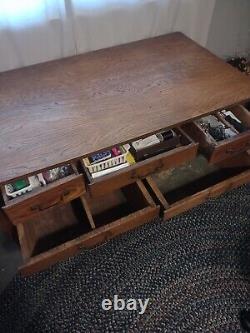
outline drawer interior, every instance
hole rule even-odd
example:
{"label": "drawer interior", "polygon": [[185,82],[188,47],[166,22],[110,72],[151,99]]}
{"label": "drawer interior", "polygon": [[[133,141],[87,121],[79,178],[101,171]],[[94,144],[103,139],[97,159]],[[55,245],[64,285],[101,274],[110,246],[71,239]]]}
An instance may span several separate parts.
{"label": "drawer interior", "polygon": [[131,184],[97,199],[89,197],[82,197],[64,205],[53,207],[44,211],[35,218],[17,225],[18,234],[23,256],[26,259],[36,256],[67,242],[89,233],[93,229],[104,226],[113,222],[124,220],[129,221],[131,217],[149,207],[155,209],[156,206],[142,182],[135,183]]}
{"label": "drawer interior", "polygon": [[164,198],[165,197],[169,205],[171,205],[177,202],[204,190],[217,184],[230,178],[240,174],[249,169],[247,168],[232,168],[230,169],[221,169],[214,172],[185,185],[171,191],[164,193]]}
{"label": "drawer interior", "polygon": [[[218,112],[211,115],[213,116],[225,126],[225,129],[229,129],[233,132],[235,136],[234,136],[220,140],[216,140],[210,133],[203,128],[201,124],[202,118],[195,121],[193,123],[196,132],[197,132],[201,139],[201,143],[203,143],[203,142],[207,145],[213,147],[219,146],[227,141],[231,141],[232,140],[239,134],[237,130],[225,120],[223,116]],[[188,126],[188,125],[184,125],[184,128],[186,128],[185,126],[189,127]]]}
{"label": "drawer interior", "polygon": [[242,105],[238,105],[232,108],[231,109],[232,113],[237,117],[248,130],[250,130],[250,113],[248,109]]}
{"label": "drawer interior", "polygon": [[226,138],[222,140],[218,140],[209,133],[202,125],[202,120],[208,117],[200,118],[189,124],[183,125],[183,128],[190,132],[189,130],[190,124],[194,124],[191,129],[194,130],[196,135],[200,136],[202,143],[203,141],[209,144],[214,145],[218,145],[222,144],[228,140],[232,140],[236,137],[236,134],[240,135],[242,133],[250,130],[250,112],[242,105],[238,105],[227,109],[227,111],[230,111],[232,115],[236,117],[240,122],[243,126],[245,128],[241,131],[235,126],[230,122],[229,122],[227,118],[224,110],[213,113],[211,116],[215,117],[219,121],[225,126],[225,129],[230,129],[235,135],[229,138]]}
{"label": "drawer interior", "polygon": [[35,256],[82,235],[92,230],[87,216],[83,207],[80,199],[76,199],[71,202],[61,206],[56,206],[41,212],[38,216],[23,223],[19,223],[17,227],[22,253],[25,259]]}
{"label": "drawer interior", "polygon": [[[243,105],[236,105],[238,106],[231,107],[224,110],[218,111],[208,116],[200,118],[192,122],[182,125],[182,128],[191,136],[194,141],[199,142],[200,146],[200,150],[208,159],[210,163],[218,163],[240,153],[247,151],[250,147],[250,113]],[[212,125],[212,129],[208,124],[213,124],[216,120],[221,125],[219,126]],[[211,122],[207,121],[212,117],[213,121]],[[220,130],[220,127],[225,126]]]}
{"label": "drawer interior", "polygon": [[[145,166],[148,163],[154,162],[159,157],[166,155],[166,157],[174,153],[179,149],[184,148],[190,145],[194,145],[194,142],[188,134],[181,128],[172,128],[178,137],[179,142],[176,146],[169,149],[165,147],[161,149],[157,149],[156,153],[149,154],[147,158],[136,162],[136,158],[133,154],[134,149],[129,148],[128,154],[125,161],[127,163],[122,163],[118,166],[118,170],[116,167],[112,167],[105,169],[107,173],[100,176],[95,176],[95,173],[91,173],[89,168],[87,167],[84,159],[82,159],[81,164],[88,181],[91,184],[105,179],[110,176],[111,178],[115,174],[120,174],[133,168],[137,168]],[[131,147],[131,141],[127,144]],[[159,148],[159,144],[155,146]]]}
{"label": "drawer interior", "polygon": [[[63,184],[72,179],[79,174],[77,169],[74,164],[67,164],[67,173],[59,178],[52,181],[48,181],[43,175],[42,173],[38,174],[32,175],[28,177],[14,181],[10,184],[4,185],[1,188],[2,195],[5,205],[8,206],[9,204],[13,205],[21,202],[25,199],[30,198],[37,194],[45,191],[58,185]],[[26,183],[27,187],[20,190],[14,191],[15,195],[10,195],[9,189],[14,187],[12,186],[17,182],[21,182]],[[48,174],[52,170],[56,169],[44,170],[44,175]],[[64,165],[59,168],[65,167]]]}
{"label": "drawer interior", "polygon": [[93,219],[95,226],[98,227],[115,221],[128,216],[150,206],[155,206],[153,201],[146,189],[141,181],[130,184],[122,188],[106,194],[105,196],[101,196],[96,198],[88,198],[87,203]]}
{"label": "drawer interior", "polygon": [[228,190],[249,182],[250,178],[250,172],[249,167],[237,167],[233,168],[217,169],[210,173],[172,189],[168,190],[158,182],[158,178],[153,176],[146,179],[145,182],[147,189],[156,202],[160,204],[165,218],[169,218],[181,213],[204,202],[208,199],[222,194]]}

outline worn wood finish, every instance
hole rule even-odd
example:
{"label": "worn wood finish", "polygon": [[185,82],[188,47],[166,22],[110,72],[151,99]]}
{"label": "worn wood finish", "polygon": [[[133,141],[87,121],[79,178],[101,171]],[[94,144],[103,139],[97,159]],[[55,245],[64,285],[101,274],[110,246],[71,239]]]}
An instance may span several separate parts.
{"label": "worn wood finish", "polygon": [[91,248],[97,245],[107,241],[123,233],[134,229],[139,226],[152,221],[159,213],[159,207],[151,208],[153,207],[148,207],[136,214],[133,214],[129,219],[125,218],[94,230],[85,235],[68,242],[30,259],[22,266],[21,266],[19,270],[23,276],[25,276],[45,269],[52,265],[69,257],[75,255],[84,249]]}
{"label": "worn wood finish", "polygon": [[108,223],[112,222],[114,218],[117,219],[138,211],[145,208],[149,206],[156,207],[154,202],[141,180],[137,180],[136,182],[127,185],[121,188],[110,193],[106,193],[105,195],[97,197],[86,196],[86,206],[92,215],[93,220],[97,219],[98,224]]}
{"label": "worn wood finish", "polygon": [[[175,128],[181,136],[181,146],[138,163],[132,166],[95,180],[90,179],[86,192],[83,176],[77,174],[76,165],[72,165],[76,174],[10,201],[3,193],[4,206],[0,213],[0,222],[6,226],[6,214],[16,226],[25,263],[21,270],[24,275],[41,270],[82,250],[99,244],[149,221],[159,214],[160,205],[165,218],[169,218],[250,180],[248,145],[250,141],[249,132],[237,135],[237,137],[218,144],[214,139],[202,131],[201,127],[192,121],[197,118],[229,106],[249,126],[249,112],[241,106],[233,106],[250,99],[250,83],[249,79],[180,33],[167,35],[95,52],[0,74],[0,140],[6,144],[0,144],[0,185],[7,183],[14,179],[72,161],[74,164],[88,154],[169,128]],[[225,167],[235,167],[234,171],[223,172],[211,182],[206,179],[193,187],[164,195],[149,175],[167,168],[175,167],[195,157],[197,153],[198,143],[213,162]],[[246,168],[236,169],[240,165]],[[184,131],[178,124],[183,124]]]}
{"label": "worn wood finish", "polygon": [[[163,215],[164,219],[169,219],[190,209],[203,203],[208,199],[217,197],[226,192],[244,184],[249,183],[250,179],[250,169],[238,174],[225,180],[221,181],[216,184],[198,192],[186,197],[171,204],[168,203],[167,198],[162,194],[154,180],[150,176],[146,180],[157,198],[159,203],[161,203],[163,210]],[[196,181],[199,182],[199,180]]]}
{"label": "worn wood finish", "polygon": [[[127,215],[87,233],[83,235],[38,255],[31,257],[32,252],[34,249],[35,243],[40,236],[41,238],[41,232],[37,232],[37,226],[33,224],[33,226],[36,230],[35,237],[26,224],[19,224],[18,227],[19,236],[23,255],[27,262],[20,268],[22,274],[26,275],[44,269],[57,262],[75,254],[85,248],[90,248],[96,245],[104,242],[118,235],[150,221],[159,214],[159,207],[154,202],[141,181],[139,181],[133,185],[130,185],[124,189],[125,192],[130,205],[132,205],[134,212]],[[88,198],[84,200],[84,206],[86,210],[86,214],[88,218],[90,217],[89,223],[94,222],[96,211],[94,211],[94,205],[88,202],[94,199]],[[53,223],[54,227],[60,228],[60,225]],[[114,199],[114,204],[117,204],[115,197]],[[103,205],[104,209],[108,208],[104,205]]]}
{"label": "worn wood finish", "polygon": [[51,167],[108,147],[140,137],[212,112],[212,111],[250,99],[250,79],[180,33],[174,33],[167,35],[65,59],[46,63],[0,74],[0,143],[0,183],[5,183],[13,179]]}
{"label": "worn wood finish", "polygon": [[[178,147],[169,151],[147,159],[143,161],[137,163],[129,167],[125,168],[113,173],[106,176],[101,177],[98,179],[92,179],[89,175],[88,180],[89,184],[87,185],[88,189],[92,196],[97,196],[102,195],[113,190],[134,182],[139,179],[144,179],[150,174],[162,171],[162,170],[178,166],[186,162],[191,160],[196,157],[198,148],[198,144],[192,141],[188,141],[190,142],[185,146]],[[87,177],[88,175],[88,171],[86,171]],[[84,170],[86,168],[83,166]]]}
{"label": "worn wood finish", "polygon": [[226,192],[244,184],[249,183],[250,179],[250,171],[246,171],[241,174],[221,182],[202,191],[184,199],[172,205],[169,209],[165,211],[164,215],[164,219],[168,219],[172,217],[182,213],[196,206],[201,204],[210,198],[214,198],[219,196]]}
{"label": "worn wood finish", "polygon": [[[219,163],[232,157],[245,152],[250,148],[250,130],[242,133],[237,134],[235,137],[217,142],[207,133],[206,133],[196,121],[183,125],[184,130],[192,137],[194,141],[200,142],[200,149],[206,156],[211,164]],[[250,118],[250,114],[248,117]],[[223,122],[226,123],[226,121]]]}
{"label": "worn wood finish", "polygon": [[236,105],[235,107],[231,108],[231,110],[235,115],[246,127],[250,128],[250,111],[247,109],[242,105]]}
{"label": "worn wood finish", "polygon": [[27,224],[25,224],[19,223],[17,226],[17,231],[20,247],[22,256],[24,260],[30,258],[35,247],[36,241],[36,234],[33,227],[35,225],[29,225],[27,230]]}
{"label": "worn wood finish", "polygon": [[150,194],[152,195],[156,202],[160,204],[161,208],[164,210],[168,209],[169,205],[164,196],[151,176],[148,176],[145,180],[145,184],[148,185],[148,189]]}
{"label": "worn wood finish", "polygon": [[63,243],[66,241],[73,239],[91,230],[88,219],[84,211],[76,211],[72,203],[68,203],[61,206],[55,206],[47,210],[42,212],[38,215],[25,221],[25,223],[18,223],[17,228],[19,241],[23,258],[28,259],[41,252],[46,252],[47,249]]}
{"label": "worn wood finish", "polygon": [[85,197],[82,195],[80,198],[80,199],[82,203],[87,216],[92,229],[95,229],[96,227],[94,222],[93,217],[89,208],[89,206]]}
{"label": "worn wood finish", "polygon": [[13,199],[7,202],[3,208],[3,209],[13,223],[13,224],[17,224],[25,221],[39,214],[43,211],[53,206],[60,205],[67,203],[80,196],[85,192],[85,187],[82,175],[71,175],[53,183],[47,185],[24,195]]}
{"label": "worn wood finish", "polygon": [[223,161],[217,164],[222,168],[227,168],[244,167],[249,167],[250,169],[250,150],[249,152],[245,152],[238,155],[237,154],[237,158],[233,157],[228,158],[228,159]]}
{"label": "worn wood finish", "polygon": [[210,163],[217,163],[231,157],[246,151],[250,148],[250,130],[249,132],[238,134],[236,137],[225,140],[216,146],[216,147],[212,152],[210,159]]}

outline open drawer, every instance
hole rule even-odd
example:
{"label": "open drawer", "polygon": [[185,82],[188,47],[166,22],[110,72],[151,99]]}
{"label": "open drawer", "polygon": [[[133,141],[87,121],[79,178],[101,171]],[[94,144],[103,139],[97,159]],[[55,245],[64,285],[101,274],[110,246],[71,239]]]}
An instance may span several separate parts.
{"label": "open drawer", "polygon": [[[79,199],[83,205],[84,209],[81,213],[78,199],[67,205],[60,207],[53,207],[37,219],[22,224],[17,225],[19,238],[23,255],[26,261],[20,269],[23,274],[27,274],[47,268],[50,265],[75,254],[85,248],[90,248],[100,243],[102,243],[120,234],[152,220],[155,217],[159,215],[160,207],[155,204],[142,182],[138,181],[104,196],[99,198],[83,197]],[[75,204],[73,214],[72,207],[73,203]]]}
{"label": "open drawer", "polygon": [[17,224],[25,221],[37,215],[51,207],[58,205],[62,205],[76,198],[85,193],[85,185],[84,181],[83,176],[79,174],[75,166],[71,165],[72,169],[72,173],[62,178],[54,181],[43,186],[39,186],[24,194],[13,198],[9,198],[6,193],[5,186],[2,187],[2,191],[4,202],[4,206],[2,207],[4,211],[12,222],[13,224]]}
{"label": "open drawer", "polygon": [[215,164],[230,158],[231,157],[246,151],[250,148],[250,113],[243,105],[239,105],[229,109],[240,121],[245,128],[245,132],[239,133],[225,118],[220,111],[214,114],[217,118],[219,120],[224,123],[225,127],[235,132],[235,136],[221,141],[217,141],[207,132],[203,129],[198,120],[185,124],[181,127],[196,141],[199,142],[201,152],[205,154],[208,159],[210,163]]}
{"label": "open drawer", "polygon": [[221,169],[178,188],[165,193],[159,187],[152,177],[147,177],[145,181],[146,186],[155,201],[160,204],[164,219],[168,219],[201,204],[207,200],[218,196],[229,190],[250,182],[250,170],[247,166],[243,168],[239,168]]}
{"label": "open drawer", "polygon": [[139,179],[143,179],[153,173],[169,168],[177,166],[195,158],[197,154],[198,146],[185,131],[179,128],[175,128],[174,130],[180,137],[180,145],[170,150],[136,163],[118,171],[113,172],[108,175],[102,176],[99,178],[93,179],[82,162],[82,166],[85,172],[87,178],[89,190],[92,196],[99,196],[131,183],[132,183]]}

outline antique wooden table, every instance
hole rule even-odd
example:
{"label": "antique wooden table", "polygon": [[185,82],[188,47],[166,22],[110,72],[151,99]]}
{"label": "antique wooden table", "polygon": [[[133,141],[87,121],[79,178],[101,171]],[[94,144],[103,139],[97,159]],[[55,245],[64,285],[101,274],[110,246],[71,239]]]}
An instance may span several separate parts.
{"label": "antique wooden table", "polygon": [[[249,166],[250,132],[238,133],[234,137],[217,143],[195,121],[204,115],[213,114],[220,117],[219,111],[226,108],[234,112],[246,127],[250,129],[250,114],[244,104],[250,100],[250,79],[180,33],[171,34],[20,69],[0,74],[0,182],[2,191],[0,220],[5,230],[17,231],[24,262],[21,269],[24,274],[40,270],[79,251],[83,248],[93,246],[147,221],[160,214],[169,218],[233,187],[249,182],[250,176]],[[140,138],[173,127],[181,138],[180,146],[147,159],[105,176],[93,179],[83,166],[82,158],[92,153]],[[162,193],[150,175],[161,170],[175,167],[196,157],[198,149],[206,156],[209,162],[221,168],[214,176],[199,181],[199,186],[193,183],[172,193]],[[42,171],[68,163],[72,164],[73,174],[55,182],[13,199],[6,195],[5,185],[14,180],[37,174]],[[224,119],[225,126],[232,127]]]}

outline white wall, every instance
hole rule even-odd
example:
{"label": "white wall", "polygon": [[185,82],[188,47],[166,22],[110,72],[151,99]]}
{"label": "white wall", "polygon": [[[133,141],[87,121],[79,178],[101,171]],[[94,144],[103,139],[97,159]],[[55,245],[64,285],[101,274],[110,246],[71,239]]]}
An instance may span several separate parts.
{"label": "white wall", "polygon": [[89,51],[151,37],[175,31],[182,31],[202,45],[206,44],[213,11],[216,0],[96,0],[91,1],[81,0],[33,1],[29,0],[15,1],[13,7],[13,0],[0,1],[0,72],[50,60],[83,53]]}
{"label": "white wall", "polygon": [[219,56],[224,57],[239,55],[250,55],[250,0],[217,0],[210,28],[207,46],[211,51]]}

